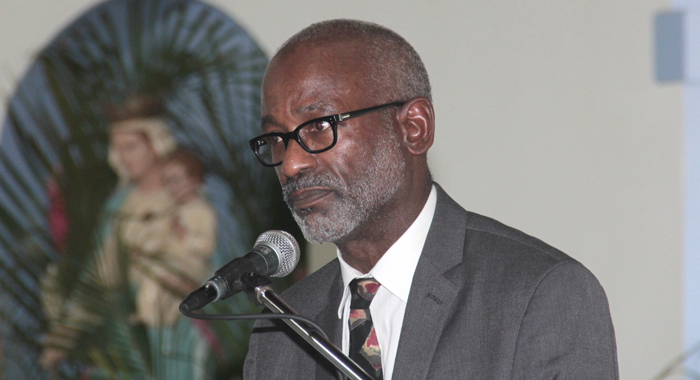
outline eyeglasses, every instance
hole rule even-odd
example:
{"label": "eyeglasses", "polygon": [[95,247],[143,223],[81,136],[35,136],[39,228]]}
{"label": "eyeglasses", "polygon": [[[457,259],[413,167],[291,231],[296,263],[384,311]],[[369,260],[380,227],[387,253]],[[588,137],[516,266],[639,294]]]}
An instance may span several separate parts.
{"label": "eyeglasses", "polygon": [[261,135],[250,140],[249,144],[258,159],[264,166],[271,167],[280,165],[284,159],[289,141],[294,140],[306,151],[313,154],[325,152],[333,147],[337,141],[337,128],[339,123],[344,121],[370,113],[392,107],[401,107],[405,102],[394,102],[345,113],[312,119],[302,124],[290,132],[274,132]]}

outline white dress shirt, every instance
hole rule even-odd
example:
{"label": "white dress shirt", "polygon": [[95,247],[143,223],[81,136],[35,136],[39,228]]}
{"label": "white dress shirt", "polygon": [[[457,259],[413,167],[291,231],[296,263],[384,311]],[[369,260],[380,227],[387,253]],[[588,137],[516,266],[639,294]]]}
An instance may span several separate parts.
{"label": "white dress shirt", "polygon": [[413,277],[434,215],[437,197],[436,190],[433,186],[423,210],[412,224],[405,232],[386,252],[369,273],[364,274],[352,267],[343,260],[338,250],[338,254],[344,286],[344,291],[338,312],[338,317],[343,321],[342,344],[342,351],[347,355],[349,351],[349,330],[348,323],[350,308],[350,293],[348,285],[354,278],[372,277],[378,281],[381,285],[370,306],[370,312],[381,351],[383,378],[387,380],[391,380],[397,350],[405,312]]}

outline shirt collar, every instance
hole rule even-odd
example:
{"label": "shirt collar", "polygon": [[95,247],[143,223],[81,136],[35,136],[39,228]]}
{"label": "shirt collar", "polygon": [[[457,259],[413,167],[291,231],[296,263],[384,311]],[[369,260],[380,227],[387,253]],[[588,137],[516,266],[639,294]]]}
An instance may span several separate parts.
{"label": "shirt collar", "polygon": [[407,302],[413,277],[435,212],[437,197],[438,196],[434,185],[421,212],[412,224],[404,233],[385,253],[375,265],[368,274],[363,274],[345,262],[338,249],[337,254],[340,264],[344,288],[344,292],[338,312],[339,318],[342,318],[343,308],[349,295],[348,285],[354,278],[373,277],[386,289],[405,303]]}

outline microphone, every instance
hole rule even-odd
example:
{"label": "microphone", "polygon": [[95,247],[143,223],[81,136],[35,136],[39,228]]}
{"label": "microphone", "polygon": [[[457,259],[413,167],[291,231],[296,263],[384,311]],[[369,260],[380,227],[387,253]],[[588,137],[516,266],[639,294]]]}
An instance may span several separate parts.
{"label": "microphone", "polygon": [[234,259],[215,272],[214,276],[203,284],[203,286],[191,293],[179,306],[181,312],[189,312],[198,310],[210,303],[227,298],[245,289],[240,279],[244,274],[255,273],[262,276],[283,277],[291,273],[299,262],[300,256],[300,248],[295,238],[287,232],[279,230],[270,230],[260,235],[257,239],[252,250],[244,256]]}

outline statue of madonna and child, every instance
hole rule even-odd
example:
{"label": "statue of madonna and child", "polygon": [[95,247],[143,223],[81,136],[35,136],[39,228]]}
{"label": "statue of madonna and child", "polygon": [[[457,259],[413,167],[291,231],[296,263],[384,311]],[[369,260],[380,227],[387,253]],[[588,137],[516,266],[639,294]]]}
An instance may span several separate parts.
{"label": "statue of madonna and child", "polygon": [[[216,248],[217,224],[216,213],[203,194],[204,165],[196,155],[180,148],[169,128],[160,103],[151,98],[137,97],[109,110],[109,137],[108,162],[118,177],[118,184],[102,210],[97,229],[94,253],[83,262],[70,292],[57,293],[60,263],[50,264],[42,281],[42,302],[48,321],[48,331],[44,338],[40,364],[47,369],[52,369],[66,359],[72,358],[88,364],[84,371],[83,379],[210,379],[215,367],[217,344],[215,334],[208,324],[191,320],[180,315],[177,307],[184,297],[199,286],[212,273],[211,260]],[[66,253],[65,259],[70,260],[70,253]]]}

